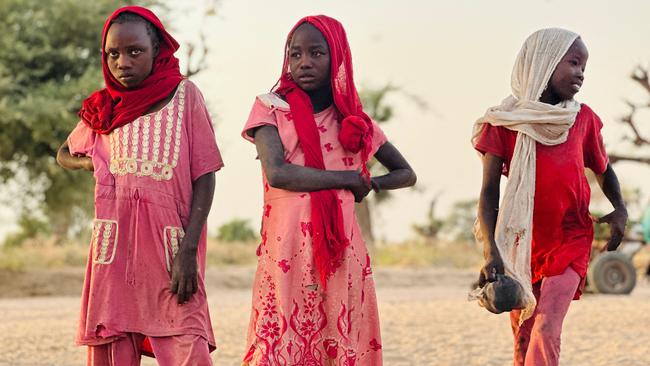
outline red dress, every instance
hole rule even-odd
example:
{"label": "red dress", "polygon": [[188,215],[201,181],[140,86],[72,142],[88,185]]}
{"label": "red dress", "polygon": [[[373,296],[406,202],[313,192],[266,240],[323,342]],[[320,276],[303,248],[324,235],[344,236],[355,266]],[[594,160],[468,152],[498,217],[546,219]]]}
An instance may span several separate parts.
{"label": "red dress", "polygon": [[[607,167],[608,159],[601,134],[602,121],[587,105],[583,104],[574,124],[571,128],[566,142],[553,146],[547,146],[537,143],[536,177],[533,220],[533,230],[531,268],[532,282],[535,283],[546,277],[562,274],[569,265],[580,275],[584,282],[590,255],[593,237],[593,223],[589,212],[590,188],[584,173],[585,166],[597,174],[603,174]],[[505,159],[503,172],[507,177],[514,150],[517,133],[502,127],[496,127],[486,124],[475,148],[482,153],[490,153]],[[574,298],[580,298],[581,285]]]}

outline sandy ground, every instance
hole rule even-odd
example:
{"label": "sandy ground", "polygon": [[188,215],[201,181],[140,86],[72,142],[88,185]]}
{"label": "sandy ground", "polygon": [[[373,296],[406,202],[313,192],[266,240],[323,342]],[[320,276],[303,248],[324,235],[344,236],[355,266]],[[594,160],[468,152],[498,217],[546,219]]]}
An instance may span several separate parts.
{"label": "sandy ground", "polygon": [[[471,271],[433,269],[415,270],[376,270],[376,277],[382,326],[385,366],[426,365],[456,365],[463,366],[510,365],[511,337],[507,315],[491,315],[473,303],[466,302],[467,285],[475,277]],[[650,365],[650,283],[641,280],[634,292],[628,296],[587,295],[580,301],[573,303],[565,323],[563,339],[561,364],[571,366]],[[85,349],[72,346],[79,303],[76,296],[62,297],[0,298],[0,365],[59,366],[85,365]],[[219,349],[213,353],[214,365],[237,366],[244,349],[245,330],[247,325],[250,294],[245,285],[251,277],[251,268],[237,268],[210,273],[209,278],[220,278],[209,282],[209,300]],[[143,365],[156,365],[152,359],[144,359]]]}

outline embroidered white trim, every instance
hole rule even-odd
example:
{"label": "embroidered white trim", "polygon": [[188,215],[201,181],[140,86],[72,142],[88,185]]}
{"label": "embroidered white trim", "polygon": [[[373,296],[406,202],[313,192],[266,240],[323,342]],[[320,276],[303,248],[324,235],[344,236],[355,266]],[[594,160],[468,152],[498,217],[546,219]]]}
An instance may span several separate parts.
{"label": "embroidered white trim", "polygon": [[171,272],[171,268],[173,260],[178,252],[180,243],[185,235],[183,228],[179,227],[166,226],[163,231],[164,241],[164,249],[165,255],[166,265],[168,272]]}
{"label": "embroidered white trim", "polygon": [[143,117],[144,125],[143,123],[142,142],[142,158],[143,162],[148,160],[149,149],[150,127],[150,117],[151,116],[147,115]]}
{"label": "embroidered white trim", "polygon": [[[185,80],[179,84],[177,95],[173,98],[178,100],[176,109],[173,100],[164,108],[153,114],[153,132],[151,126],[151,115],[146,115],[137,119],[133,122],[116,129],[111,133],[109,139],[111,146],[110,150],[111,156],[109,170],[114,174],[120,175],[133,174],[139,177],[148,176],[155,180],[172,180],[173,172],[178,163],[181,149],[183,112],[184,114]],[[166,117],[163,123],[163,113]]]}
{"label": "embroidered white trim", "polygon": [[[93,247],[93,263],[102,264],[111,264],[115,257],[116,250],[118,243],[118,224],[116,220],[95,219],[93,222],[93,228],[91,244]],[[108,256],[110,250],[110,257],[106,257]]]}
{"label": "embroidered white trim", "polygon": [[159,152],[161,138],[162,116],[162,109],[156,113],[154,117],[153,143],[152,152],[152,162],[158,162],[159,155],[160,151]]}

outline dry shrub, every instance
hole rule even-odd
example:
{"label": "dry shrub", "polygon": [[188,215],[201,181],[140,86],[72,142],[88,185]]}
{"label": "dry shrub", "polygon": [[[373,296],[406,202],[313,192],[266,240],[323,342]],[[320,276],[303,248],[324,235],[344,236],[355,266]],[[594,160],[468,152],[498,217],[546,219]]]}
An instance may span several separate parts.
{"label": "dry shrub", "polygon": [[473,268],[481,265],[482,259],[481,253],[474,243],[459,242],[411,240],[396,244],[386,244],[372,248],[371,253],[374,265],[383,266],[424,267],[437,266],[459,268]]}

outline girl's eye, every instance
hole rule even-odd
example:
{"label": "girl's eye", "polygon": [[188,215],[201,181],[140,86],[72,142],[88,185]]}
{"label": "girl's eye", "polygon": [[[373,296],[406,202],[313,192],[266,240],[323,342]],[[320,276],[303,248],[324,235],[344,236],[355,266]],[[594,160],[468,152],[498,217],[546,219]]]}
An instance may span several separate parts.
{"label": "girl's eye", "polygon": [[290,54],[290,57],[293,58],[299,58],[300,56],[301,55],[297,52],[294,52]]}
{"label": "girl's eye", "polygon": [[314,57],[318,57],[323,55],[324,54],[320,51],[316,51],[312,52],[312,54]]}
{"label": "girl's eye", "polygon": [[114,51],[112,51],[108,53],[109,57],[113,58],[117,58],[118,57],[118,53]]}
{"label": "girl's eye", "polygon": [[135,49],[131,51],[132,56],[133,55],[136,56],[142,53],[143,51],[139,49]]}
{"label": "girl's eye", "polygon": [[578,64],[578,61],[577,60],[574,60],[570,61],[571,64],[575,66],[579,65]]}

